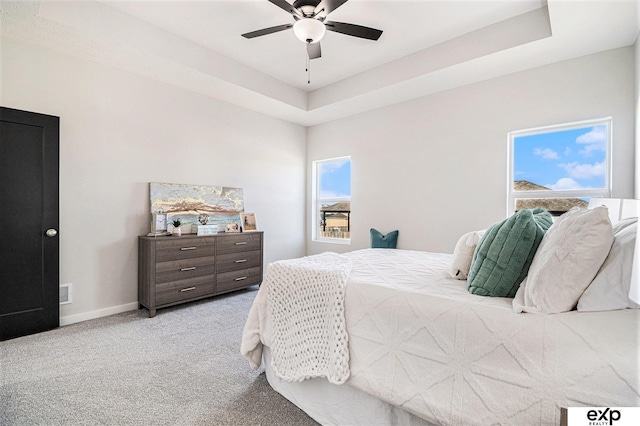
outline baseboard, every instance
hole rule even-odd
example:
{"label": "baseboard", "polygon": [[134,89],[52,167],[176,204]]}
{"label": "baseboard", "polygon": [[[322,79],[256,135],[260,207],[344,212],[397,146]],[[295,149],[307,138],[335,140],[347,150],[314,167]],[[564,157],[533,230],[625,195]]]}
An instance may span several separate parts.
{"label": "baseboard", "polygon": [[129,311],[135,310],[139,308],[138,302],[121,305],[78,314],[60,317],[60,326],[64,326],[88,320],[99,318],[116,314]]}

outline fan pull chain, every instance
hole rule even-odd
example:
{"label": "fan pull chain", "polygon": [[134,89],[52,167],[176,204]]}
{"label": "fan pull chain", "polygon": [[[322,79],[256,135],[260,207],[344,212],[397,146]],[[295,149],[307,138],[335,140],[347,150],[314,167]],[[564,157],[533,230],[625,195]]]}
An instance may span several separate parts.
{"label": "fan pull chain", "polygon": [[310,84],[310,59],[308,51],[308,49],[306,49],[306,69],[308,80],[308,84]]}

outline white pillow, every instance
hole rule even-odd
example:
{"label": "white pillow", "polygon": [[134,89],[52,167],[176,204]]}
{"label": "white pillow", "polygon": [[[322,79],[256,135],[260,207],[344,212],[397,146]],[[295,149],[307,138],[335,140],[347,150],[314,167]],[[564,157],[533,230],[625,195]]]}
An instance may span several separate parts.
{"label": "white pillow", "polygon": [[612,225],[615,238],[609,254],[595,278],[578,301],[577,311],[604,311],[631,308],[638,308],[639,306],[629,299],[633,261],[636,239],[638,218],[629,218]]}
{"label": "white pillow", "polygon": [[475,249],[486,230],[479,231],[474,231],[466,233],[460,237],[454,249],[452,263],[449,272],[451,278],[462,280],[466,280],[469,272],[473,256]]}
{"label": "white pillow", "polygon": [[593,280],[610,251],[614,238],[611,224],[606,207],[598,207],[591,210],[575,208],[564,214],[554,222],[543,238],[534,257],[527,277],[520,287],[513,301],[513,307],[516,312],[558,313],[572,310],[576,305],[581,295]]}

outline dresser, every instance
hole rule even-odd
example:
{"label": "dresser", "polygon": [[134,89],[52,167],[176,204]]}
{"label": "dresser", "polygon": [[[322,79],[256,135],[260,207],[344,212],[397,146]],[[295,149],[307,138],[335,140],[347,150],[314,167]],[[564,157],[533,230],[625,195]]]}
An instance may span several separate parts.
{"label": "dresser", "polygon": [[237,290],[261,283],[263,270],[263,231],[241,233],[225,233],[207,236],[197,236],[193,235],[157,237],[142,236],[138,237],[138,298],[140,306],[148,308],[150,317],[154,317],[157,309]]}

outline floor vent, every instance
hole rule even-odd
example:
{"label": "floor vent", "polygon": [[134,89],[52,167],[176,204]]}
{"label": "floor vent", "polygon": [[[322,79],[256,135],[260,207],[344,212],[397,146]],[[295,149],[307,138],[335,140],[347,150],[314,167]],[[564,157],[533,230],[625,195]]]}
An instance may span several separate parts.
{"label": "floor vent", "polygon": [[61,284],[60,286],[59,299],[59,303],[62,304],[67,304],[72,303],[72,285],[73,284],[70,283],[66,284]]}

